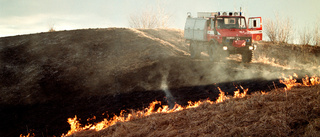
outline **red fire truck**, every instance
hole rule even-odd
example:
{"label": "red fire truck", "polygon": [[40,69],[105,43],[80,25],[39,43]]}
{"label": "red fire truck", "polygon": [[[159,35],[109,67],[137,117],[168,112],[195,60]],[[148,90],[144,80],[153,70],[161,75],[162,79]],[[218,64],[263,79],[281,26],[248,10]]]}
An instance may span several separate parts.
{"label": "red fire truck", "polygon": [[252,51],[256,49],[256,45],[252,42],[262,40],[262,21],[261,17],[252,17],[248,18],[248,22],[246,22],[246,18],[242,15],[242,12],[198,12],[198,17],[192,17],[189,12],[187,17],[184,32],[184,36],[186,40],[189,44],[189,48],[190,52],[192,58],[198,58],[203,51],[207,52],[211,60],[215,60],[217,61],[230,55],[231,54],[242,54],[242,62],[248,63],[252,61],[253,52]]}

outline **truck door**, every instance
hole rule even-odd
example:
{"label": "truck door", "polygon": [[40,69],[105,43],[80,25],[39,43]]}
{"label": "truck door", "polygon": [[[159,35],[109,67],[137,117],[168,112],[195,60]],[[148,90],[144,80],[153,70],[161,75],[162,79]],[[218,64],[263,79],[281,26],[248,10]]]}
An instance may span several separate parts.
{"label": "truck door", "polygon": [[252,34],[253,34],[252,38],[254,41],[258,41],[262,40],[262,18],[260,17],[250,17],[248,20],[248,28],[251,33]]}

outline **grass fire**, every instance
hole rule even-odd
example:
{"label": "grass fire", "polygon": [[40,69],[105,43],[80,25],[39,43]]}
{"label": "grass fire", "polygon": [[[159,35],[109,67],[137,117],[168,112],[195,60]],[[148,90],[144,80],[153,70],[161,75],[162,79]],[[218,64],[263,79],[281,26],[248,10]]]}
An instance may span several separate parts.
{"label": "grass fire", "polygon": [[1,128],[0,136],[139,136],[315,136],[319,134],[320,103],[319,80],[319,67],[317,47],[298,47],[294,45],[282,45],[260,41],[253,54],[251,63],[243,62],[241,55],[232,55],[220,61],[212,61],[207,53],[203,52],[196,58],[190,58],[189,46],[183,37],[183,31],[178,29],[147,29],[108,28],[104,29],[89,29],[51,32],[0,38],[0,74],[1,78],[0,107]]}
{"label": "grass fire", "polygon": [[[160,100],[150,103],[149,107],[141,111],[134,111],[130,113],[126,114],[122,113],[121,112],[119,116],[115,116],[109,120],[105,119],[104,121],[97,123],[93,125],[80,126],[79,121],[77,121],[77,117],[68,119],[68,123],[70,124],[71,128],[66,135],[61,136],[93,136],[100,135],[104,134],[103,132],[107,130],[111,126],[119,127],[121,125],[119,122],[127,122],[131,121],[136,122],[133,120],[141,119],[145,118],[151,115],[160,114],[172,113],[180,111],[190,111],[187,109],[195,109],[198,107],[202,107],[210,105],[221,105],[217,103],[222,103],[230,99],[230,97],[227,97],[223,91],[222,92],[219,87],[220,94],[216,101],[212,101],[208,100],[193,102],[189,101],[186,107],[176,104],[171,110],[167,105],[163,105],[156,109],[155,108],[156,104],[161,104]],[[313,77],[309,78],[308,76],[302,79],[304,83],[296,83],[297,80],[290,76],[289,78],[285,78],[279,81],[287,86],[286,88],[276,91],[269,93],[262,92],[251,96],[246,96],[248,89],[245,89],[243,93],[240,93],[240,90],[235,91],[233,98],[235,100],[229,101],[233,103],[237,100],[237,103],[242,103],[258,96],[268,96],[274,94],[274,92],[279,92],[276,94],[280,94],[297,86],[302,87],[312,86],[319,85],[320,81],[319,77]],[[111,136],[120,134],[125,135],[121,132],[116,130],[110,133],[112,134],[105,134]],[[318,131],[316,129],[312,129],[315,131],[308,131],[307,135],[316,135]],[[127,127],[120,127],[129,130],[132,128],[131,125],[122,124],[123,126],[129,126]],[[319,91],[311,91],[317,93],[319,97],[314,97],[314,99],[319,99],[320,95]],[[128,135],[133,136],[139,135],[144,133],[137,133],[133,132],[133,134]],[[236,133],[234,134],[230,134],[231,136],[244,135],[240,133]],[[316,108],[318,112],[319,110],[317,104],[313,104]],[[279,134],[277,133],[273,135],[285,135],[286,133]],[[238,99],[246,97],[246,99],[242,100]],[[162,116],[152,116],[156,118]],[[233,123],[223,123],[227,125]],[[170,130],[162,132],[171,132]],[[97,131],[101,131],[102,133],[97,133]],[[147,135],[149,136],[158,135],[154,134],[152,135]],[[288,95],[286,93],[286,100]],[[266,116],[271,118],[273,116]],[[174,136],[179,134],[175,133]],[[230,110],[235,108],[229,108]],[[284,113],[283,111],[278,113]],[[172,117],[171,115],[166,117]],[[193,122],[197,122],[195,119]],[[94,132],[90,131],[94,129]],[[296,77],[298,75],[294,74]],[[144,122],[149,122],[148,120]],[[269,128],[265,130],[270,130]],[[128,130],[124,132],[129,132]],[[287,130],[283,132],[288,132]],[[213,135],[218,135],[214,133]],[[200,132],[198,135],[202,133]]]}

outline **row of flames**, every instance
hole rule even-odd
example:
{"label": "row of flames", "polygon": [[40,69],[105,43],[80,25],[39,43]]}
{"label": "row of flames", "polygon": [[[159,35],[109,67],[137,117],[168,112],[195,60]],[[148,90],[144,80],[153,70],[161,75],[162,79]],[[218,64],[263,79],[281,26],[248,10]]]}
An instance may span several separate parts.
{"label": "row of flames", "polygon": [[294,75],[287,78],[283,76],[283,79],[280,79],[280,83],[282,83],[286,85],[285,91],[290,90],[291,90],[292,87],[306,86],[310,86],[319,85],[320,83],[320,77],[316,76],[314,76],[310,77],[306,75],[305,78],[302,78],[302,83],[297,83],[296,77],[297,79],[298,77],[298,75],[294,73]]}
{"label": "row of flames", "polygon": [[[202,101],[193,102],[189,101],[188,103],[189,105],[185,107],[181,106],[182,105],[176,104],[171,110],[168,105],[163,105],[156,110],[155,111],[156,105],[161,105],[161,101],[153,101],[148,107],[141,111],[135,111],[129,114],[125,114],[123,110],[118,117],[117,115],[116,115],[110,119],[105,119],[99,123],[82,126],[77,119],[77,116],[68,119],[68,123],[70,124],[70,128],[71,128],[67,133],[62,135],[63,137],[71,135],[77,132],[88,130],[93,130],[97,131],[102,130],[114,125],[118,122],[125,122],[140,118],[146,117],[153,114],[162,113],[170,113],[179,111],[192,108],[196,108],[202,104],[207,103],[212,104],[224,102],[226,100],[230,99],[230,97],[227,97],[223,91],[222,92],[220,88],[218,88],[220,92],[218,99],[215,101],[208,100]],[[292,75],[294,76],[289,76],[288,78],[284,77],[280,79],[280,83],[282,83],[286,85],[285,91],[289,90],[293,87],[298,86],[310,86],[319,85],[320,83],[320,77],[310,77],[306,76],[306,77],[302,79],[302,83],[297,83],[297,80],[294,78],[298,78],[297,74]],[[246,96],[247,94],[248,89],[244,89],[241,85],[240,87],[243,89],[244,93],[240,93],[240,89],[234,92],[234,94],[233,98],[242,98]],[[28,137],[33,135],[28,134],[27,137]],[[19,136],[22,137],[22,135]]]}
{"label": "row of flames", "polygon": [[[125,114],[123,113],[124,111],[121,112],[119,116],[116,115],[112,118],[108,120],[106,119],[94,125],[90,124],[85,126],[81,126],[81,125],[77,119],[77,116],[68,119],[68,123],[69,123],[71,128],[68,132],[68,133],[64,135],[64,134],[61,136],[68,136],[80,131],[89,130],[93,130],[97,131],[105,129],[111,126],[116,124],[118,122],[125,122],[133,120],[138,118],[142,118],[153,114],[160,113],[170,113],[179,111],[192,108],[196,108],[202,104],[207,103],[211,104],[224,102],[226,100],[230,98],[225,95],[225,93],[219,88],[218,88],[220,92],[218,99],[215,101],[208,100],[202,101],[193,102],[191,101],[188,102],[188,106],[184,107],[178,104],[175,104],[175,105],[171,110],[168,105],[163,105],[161,106],[156,110],[155,111],[155,106],[160,104],[161,105],[161,101],[154,101],[148,105],[150,106],[144,109],[145,110],[133,112],[129,114]],[[240,87],[243,89],[244,93],[240,93],[240,89],[234,92],[234,94],[233,98],[242,98],[246,96],[247,94],[248,89],[244,89],[241,85]]]}

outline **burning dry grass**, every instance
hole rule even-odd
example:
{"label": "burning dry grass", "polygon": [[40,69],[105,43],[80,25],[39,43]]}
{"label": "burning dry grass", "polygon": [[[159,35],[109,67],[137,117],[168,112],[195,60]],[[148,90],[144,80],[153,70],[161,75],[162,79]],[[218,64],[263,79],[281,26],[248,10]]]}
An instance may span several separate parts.
{"label": "burning dry grass", "polygon": [[[296,80],[291,76],[288,78],[284,78],[281,82],[287,85],[287,89],[277,89],[268,93],[259,93],[248,96],[245,96],[247,90],[243,93],[236,92],[233,98],[228,97],[221,91],[220,97],[215,102],[209,101],[189,102],[189,106],[185,107],[177,105],[171,110],[165,105],[155,110],[155,105],[161,102],[156,101],[150,104],[149,108],[144,111],[137,111],[130,114],[113,117],[111,120],[101,122],[93,126],[80,127],[76,118],[69,119],[69,123],[73,126],[67,135],[78,136],[179,136],[269,136],[315,136],[320,134],[320,86],[314,86],[320,83],[319,77],[307,77],[303,79],[303,83],[296,83]],[[291,88],[297,86],[299,88]],[[312,86],[311,88],[305,86]]]}
{"label": "burning dry grass", "polygon": [[313,90],[319,90],[319,87],[314,87],[312,91],[308,88],[296,89],[293,90],[287,95],[281,91],[276,91],[268,94],[260,95],[254,95],[247,99],[232,99],[220,104],[209,105],[211,103],[205,103],[196,108],[169,114],[156,114],[145,118],[123,123],[117,123],[117,124],[99,132],[86,132],[75,134],[77,136],[99,136],[103,135],[112,136],[175,136],[179,135],[184,136],[265,136],[296,136],[300,135],[315,136],[319,134],[319,115],[320,109],[319,104],[320,97],[319,92],[314,92]]}

